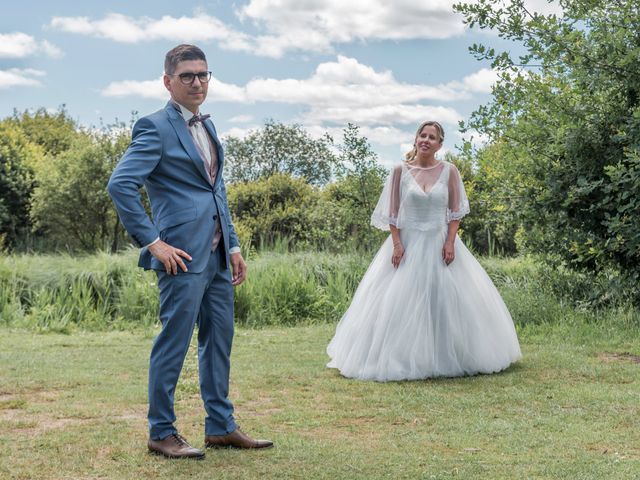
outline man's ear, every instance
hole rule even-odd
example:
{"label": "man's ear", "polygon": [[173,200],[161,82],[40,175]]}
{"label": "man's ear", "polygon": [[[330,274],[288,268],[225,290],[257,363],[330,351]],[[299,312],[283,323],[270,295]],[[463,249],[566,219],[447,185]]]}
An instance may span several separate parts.
{"label": "man's ear", "polygon": [[171,90],[170,77],[166,74],[164,74],[163,77],[163,82],[166,89],[170,92],[171,92]]}

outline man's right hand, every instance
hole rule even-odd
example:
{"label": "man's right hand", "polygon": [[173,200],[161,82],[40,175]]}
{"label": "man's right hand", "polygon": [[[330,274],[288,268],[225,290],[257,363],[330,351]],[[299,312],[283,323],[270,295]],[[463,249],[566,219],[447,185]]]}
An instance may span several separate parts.
{"label": "man's right hand", "polygon": [[166,273],[172,275],[176,275],[178,266],[185,272],[189,271],[181,258],[184,258],[191,262],[192,257],[187,253],[166,243],[161,240],[159,240],[148,247],[150,253],[164,265],[166,270]]}

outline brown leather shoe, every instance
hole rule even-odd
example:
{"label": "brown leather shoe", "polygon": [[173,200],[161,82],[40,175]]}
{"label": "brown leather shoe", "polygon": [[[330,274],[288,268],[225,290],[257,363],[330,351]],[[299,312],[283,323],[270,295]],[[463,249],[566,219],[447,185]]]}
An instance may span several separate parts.
{"label": "brown leather shoe", "polygon": [[249,449],[254,449],[269,448],[273,446],[273,442],[269,440],[256,440],[252,439],[244,433],[238,428],[227,435],[217,436],[205,436],[205,448],[226,448]]}
{"label": "brown leather shoe", "polygon": [[202,459],[206,456],[204,452],[191,446],[184,437],[176,433],[161,440],[155,440],[149,439],[148,444],[148,448],[151,453],[162,455],[168,458],[187,458]]}

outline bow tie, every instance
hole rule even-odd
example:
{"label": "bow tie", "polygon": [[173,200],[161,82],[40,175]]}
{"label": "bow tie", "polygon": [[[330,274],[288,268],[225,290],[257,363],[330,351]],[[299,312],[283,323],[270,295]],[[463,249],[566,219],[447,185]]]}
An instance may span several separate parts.
{"label": "bow tie", "polygon": [[188,123],[189,127],[195,126],[193,125],[198,122],[202,122],[207,119],[211,117],[208,113],[203,115],[195,115],[189,119]]}

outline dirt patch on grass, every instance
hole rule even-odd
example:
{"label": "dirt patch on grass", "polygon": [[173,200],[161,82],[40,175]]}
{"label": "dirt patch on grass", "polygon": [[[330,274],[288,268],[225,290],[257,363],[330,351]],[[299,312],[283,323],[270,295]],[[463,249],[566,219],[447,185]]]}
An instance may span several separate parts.
{"label": "dirt patch on grass", "polygon": [[27,414],[21,410],[5,410],[0,413],[0,423],[8,426],[11,431],[16,434],[31,437],[39,436],[51,430],[57,430],[74,426],[95,423],[96,418],[79,418],[73,417],[53,418],[49,415],[41,413],[37,414],[31,413]]}
{"label": "dirt patch on grass", "polygon": [[0,411],[5,410],[16,410],[25,409],[29,404],[38,403],[48,403],[57,401],[60,395],[60,391],[40,390],[34,390],[26,393],[0,393]]}
{"label": "dirt patch on grass", "polygon": [[596,355],[602,361],[607,363],[616,362],[629,362],[637,364],[640,364],[640,356],[626,352],[620,353],[603,352]]}
{"label": "dirt patch on grass", "polygon": [[29,388],[25,388],[17,389],[13,392],[4,391],[0,392],[0,402],[5,401],[12,400],[17,398],[24,399],[28,401],[39,402],[47,402],[56,401],[60,395],[67,388],[52,388],[48,389],[36,387]]}
{"label": "dirt patch on grass", "polygon": [[0,400],[0,410],[5,410],[24,409],[27,404],[26,400],[19,398],[4,398]]}
{"label": "dirt patch on grass", "polygon": [[39,436],[50,431],[70,428],[88,425],[93,425],[104,424],[105,422],[114,423],[144,423],[146,415],[146,411],[128,411],[115,415],[105,415],[104,417],[90,416],[72,416],[56,417],[46,412],[26,412],[20,409],[15,409],[11,410],[0,410],[0,424],[2,424],[11,431],[19,435],[30,437]]}

